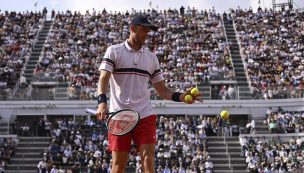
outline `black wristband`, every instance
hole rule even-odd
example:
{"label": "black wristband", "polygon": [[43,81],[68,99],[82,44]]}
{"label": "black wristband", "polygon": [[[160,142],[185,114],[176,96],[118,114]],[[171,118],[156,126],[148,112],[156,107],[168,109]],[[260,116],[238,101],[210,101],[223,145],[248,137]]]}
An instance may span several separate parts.
{"label": "black wristband", "polygon": [[97,99],[98,105],[101,103],[107,103],[107,99],[106,94],[100,94]]}
{"label": "black wristband", "polygon": [[175,91],[172,95],[172,101],[179,102],[181,102],[179,98],[180,96],[181,94],[182,96],[182,93],[176,92]]}

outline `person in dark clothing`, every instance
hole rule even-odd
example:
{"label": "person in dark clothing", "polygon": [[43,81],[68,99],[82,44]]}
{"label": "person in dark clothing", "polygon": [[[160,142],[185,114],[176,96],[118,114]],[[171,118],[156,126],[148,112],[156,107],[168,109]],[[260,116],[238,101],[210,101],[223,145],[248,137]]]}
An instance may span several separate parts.
{"label": "person in dark clothing", "polygon": [[43,118],[41,118],[38,123],[38,136],[45,136],[46,132],[45,134],[45,120],[44,122]]}

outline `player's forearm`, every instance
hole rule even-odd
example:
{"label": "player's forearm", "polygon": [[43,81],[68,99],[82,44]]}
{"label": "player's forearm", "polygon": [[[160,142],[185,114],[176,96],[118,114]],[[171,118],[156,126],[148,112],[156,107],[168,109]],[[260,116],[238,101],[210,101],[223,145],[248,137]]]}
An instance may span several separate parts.
{"label": "player's forearm", "polygon": [[161,97],[167,100],[172,100],[172,95],[174,91],[173,91],[170,89],[166,87],[167,88],[164,88],[162,92],[159,93]]}
{"label": "player's forearm", "polygon": [[108,89],[109,77],[110,79],[110,73],[105,71],[101,70],[99,79],[98,90],[98,95],[102,94],[106,94]]}
{"label": "player's forearm", "polygon": [[156,90],[160,96],[161,97],[167,100],[172,100],[172,96],[174,92],[174,91],[167,87],[166,86],[164,81],[160,81],[160,82],[154,84],[154,86]]}

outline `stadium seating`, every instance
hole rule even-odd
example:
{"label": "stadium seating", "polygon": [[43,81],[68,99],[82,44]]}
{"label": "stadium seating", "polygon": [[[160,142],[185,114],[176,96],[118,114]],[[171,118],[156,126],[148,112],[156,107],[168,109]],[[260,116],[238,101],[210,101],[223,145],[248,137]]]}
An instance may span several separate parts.
{"label": "stadium seating", "polygon": [[303,34],[300,34],[303,28],[300,23],[303,13],[297,10],[289,11],[282,11],[262,10],[256,13],[251,10],[241,10],[241,9],[230,12],[233,17],[240,46],[242,57],[247,68],[247,73],[251,84],[253,96],[255,98],[263,98],[267,99],[282,98],[299,98],[303,97],[303,67],[304,63],[303,56],[303,50],[304,46],[303,39]]}
{"label": "stadium seating", "polygon": [[304,148],[303,142],[303,138],[299,137],[292,137],[287,140],[282,139],[283,136],[272,137],[268,137],[261,135],[260,136],[250,137],[244,136],[240,137],[240,141],[242,148],[243,155],[246,159],[246,163],[249,171],[253,172],[256,171],[264,171],[301,172],[303,169],[303,146]]}
{"label": "stadium seating", "polygon": [[[184,13],[170,9],[162,11],[144,11],[159,28],[158,32],[151,32],[147,41],[147,47],[157,55],[167,86],[181,92],[192,85],[201,87],[205,99],[237,100],[242,98],[242,92],[251,96],[244,95],[243,99],[262,99],[303,98],[304,94],[303,81],[303,51],[304,47],[302,29],[303,11],[283,11],[262,10],[255,13],[250,10],[235,9],[222,16],[213,10],[200,11],[188,8]],[[42,47],[34,67],[33,78],[24,78],[24,68],[33,53],[33,46],[45,24],[44,19],[40,13],[4,13],[0,18],[0,22],[3,26],[0,44],[0,100],[18,100],[15,90],[26,91],[20,99],[56,99],[59,84],[63,92],[63,99],[76,100],[95,100],[97,95],[98,68],[108,46],[122,42],[127,38],[130,19],[134,13],[108,12],[104,10],[100,13],[80,13],[68,11],[56,14],[48,24],[52,24],[43,41],[38,39]],[[158,118],[158,142],[156,146],[156,172],[190,172],[217,171],[221,172],[268,171],[296,171],[303,166],[303,146],[295,137],[291,137],[291,142],[263,138],[262,147],[260,138],[253,138],[260,133],[271,133],[267,135],[303,133],[303,111],[279,111],[266,114],[267,118],[249,122],[251,129],[246,132],[245,124],[239,119],[236,123],[232,121],[223,122],[215,113],[211,116],[189,116],[185,115],[173,116],[165,115]],[[20,166],[19,155],[11,161],[11,166],[7,166],[13,153],[25,151],[24,143],[30,144],[36,142],[45,144],[32,136],[39,136],[42,140],[49,139],[48,148],[38,155],[37,167],[44,167],[49,170],[56,169],[89,172],[111,170],[111,156],[106,150],[108,143],[102,124],[98,121],[81,117],[75,121],[70,117],[58,116],[59,118],[48,117],[44,119],[39,116],[39,124],[31,117],[17,118],[12,128],[13,133],[19,136],[20,142],[15,151],[15,143],[5,144],[9,139],[5,138],[1,152],[3,169],[9,168],[8,171],[16,171],[12,167]],[[133,146],[129,158],[127,172],[140,172],[140,159],[137,155],[135,146]],[[45,107],[33,107],[33,109],[49,111],[54,107],[50,104]],[[239,143],[237,135],[250,132],[249,139],[241,137]],[[160,99],[151,87],[151,99]],[[267,151],[269,150],[280,155],[268,158]],[[30,150],[36,152],[35,159],[42,147]],[[23,166],[34,160],[29,158],[23,162]],[[39,88],[43,88],[47,93],[45,97]],[[240,103],[236,101],[232,108],[237,110],[236,105]],[[27,169],[33,169],[31,164],[27,164]],[[297,162],[289,158],[297,157]]]}
{"label": "stadium seating", "polygon": [[0,172],[4,172],[8,163],[11,161],[11,157],[15,154],[15,149],[16,145],[15,141],[12,140],[12,138],[0,138],[0,164]]}
{"label": "stadium seating", "polygon": [[24,77],[20,78],[20,82],[18,77],[22,76],[24,66],[28,61],[33,43],[35,41],[35,37],[38,32],[42,22],[42,15],[39,13],[28,12],[24,13],[8,12],[6,11],[0,15],[1,33],[0,46],[0,87],[1,89],[0,100],[12,100],[13,95],[13,91],[16,87],[19,88],[26,87],[28,84]]}

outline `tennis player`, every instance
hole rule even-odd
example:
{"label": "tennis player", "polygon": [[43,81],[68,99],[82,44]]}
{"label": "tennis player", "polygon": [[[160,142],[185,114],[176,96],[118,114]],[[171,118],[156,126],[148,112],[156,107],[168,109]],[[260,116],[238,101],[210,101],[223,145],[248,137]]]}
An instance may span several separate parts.
{"label": "tennis player", "polygon": [[[159,63],[156,55],[143,46],[150,30],[157,31],[157,27],[152,24],[145,15],[135,15],[132,19],[130,25],[130,34],[128,39],[124,43],[109,46],[106,52],[99,68],[100,72],[98,91],[99,95],[98,100],[97,118],[101,120],[106,119],[106,112],[112,112],[124,109],[132,109],[140,113],[140,121],[134,130],[126,135],[120,136],[116,136],[108,133],[109,145],[109,149],[112,153],[112,173],[124,173],[128,160],[128,154],[131,148],[132,139],[140,154],[143,171],[146,173],[155,173],[154,162],[154,153],[156,141],[156,115],[152,108],[148,86],[150,81],[153,86],[161,97],[168,100],[172,100],[176,102],[184,102],[184,96],[190,93],[190,89],[183,93],[174,92],[165,85],[164,78],[160,69]],[[110,102],[108,107],[106,94],[110,86]],[[194,98],[190,103],[196,102]]]}

